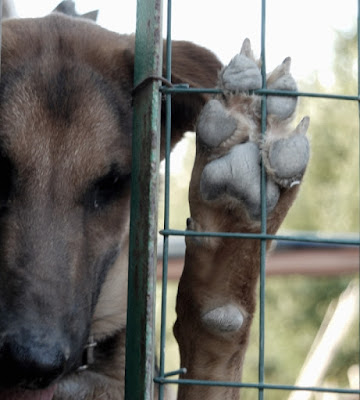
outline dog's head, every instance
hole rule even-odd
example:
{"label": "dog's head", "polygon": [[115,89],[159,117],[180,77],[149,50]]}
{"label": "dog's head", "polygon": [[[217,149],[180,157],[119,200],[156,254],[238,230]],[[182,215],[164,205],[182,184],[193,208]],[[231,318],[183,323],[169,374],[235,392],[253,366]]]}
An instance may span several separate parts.
{"label": "dog's head", "polygon": [[[85,345],[91,330],[96,335],[104,337],[124,327],[126,310],[128,231],[131,170],[131,149],[133,58],[133,37],[111,33],[89,22],[58,15],[53,15],[42,19],[28,20],[9,20],[3,23],[2,72],[0,88],[0,258],[0,387],[9,389],[6,399],[14,398],[13,388],[35,389],[26,398],[51,398],[53,390],[52,384],[79,367]],[[220,63],[208,52],[193,45],[181,42],[174,44],[174,81],[190,82],[194,86],[209,87],[215,84]],[[206,97],[174,96],[173,131],[175,142],[185,130],[191,129]],[[43,393],[38,390],[49,387]]]}

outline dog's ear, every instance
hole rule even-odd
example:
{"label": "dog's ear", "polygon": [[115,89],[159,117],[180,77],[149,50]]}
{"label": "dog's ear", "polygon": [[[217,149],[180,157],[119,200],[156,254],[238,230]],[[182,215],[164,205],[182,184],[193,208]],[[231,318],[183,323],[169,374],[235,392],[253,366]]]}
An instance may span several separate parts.
{"label": "dog's ear", "polygon": [[[171,80],[173,84],[188,84],[190,88],[214,88],[217,84],[218,76],[222,67],[221,63],[215,55],[210,51],[193,43],[184,41],[172,41],[172,69]],[[134,79],[134,57],[135,35],[123,36],[117,36],[117,40],[113,40],[112,34],[109,32],[106,46],[100,46],[100,41],[97,52],[93,55],[93,62],[104,64],[100,67],[104,74],[111,75],[111,79],[116,80],[124,92],[132,91]],[[187,131],[194,131],[198,115],[206,102],[209,98],[209,94],[197,93],[173,93],[172,98],[172,146],[181,139],[182,135]],[[162,112],[162,129],[164,132],[165,114],[165,107],[163,103]],[[166,41],[164,44],[164,61],[166,58]],[[164,65],[163,72],[163,77],[167,73]],[[114,45],[118,46],[116,51],[112,46]],[[142,90],[138,90],[139,95]]]}
{"label": "dog's ear", "polygon": [[[183,83],[188,84],[190,88],[213,88],[216,86],[219,72],[222,67],[221,63],[213,53],[206,49],[190,42],[180,41],[172,41],[172,83],[175,84]],[[206,101],[209,99],[209,95],[203,94],[181,94],[177,93],[172,95],[172,146],[180,139],[185,131],[194,131],[197,118]],[[166,56],[166,50],[164,50],[164,61]]]}
{"label": "dog's ear", "polygon": [[81,15],[76,12],[75,7],[75,2],[71,0],[64,0],[52,11],[55,12],[59,12],[64,14],[67,15],[75,17],[79,17],[92,20],[97,21],[98,14],[98,10],[95,10]]}
{"label": "dog's ear", "polygon": [[[218,75],[223,65],[212,52],[202,47],[186,41],[172,41],[172,69],[171,80],[173,84],[188,84],[190,88],[213,88],[217,85]],[[172,98],[171,126],[172,132],[172,147],[178,142],[186,131],[194,131],[198,115],[206,102],[209,98],[209,95],[196,93],[173,93]],[[121,53],[121,57],[119,57],[118,64],[122,66],[122,72],[126,69],[129,77],[129,71],[132,73],[134,66],[134,36],[130,47]],[[162,137],[164,137],[165,113],[165,107],[163,103],[162,112]],[[164,46],[163,59],[166,60],[166,40]],[[164,152],[164,140],[162,140],[161,152],[163,158]],[[167,75],[164,61],[163,76]],[[133,75],[131,75],[131,82],[133,82]],[[127,68],[123,67],[127,64]]]}

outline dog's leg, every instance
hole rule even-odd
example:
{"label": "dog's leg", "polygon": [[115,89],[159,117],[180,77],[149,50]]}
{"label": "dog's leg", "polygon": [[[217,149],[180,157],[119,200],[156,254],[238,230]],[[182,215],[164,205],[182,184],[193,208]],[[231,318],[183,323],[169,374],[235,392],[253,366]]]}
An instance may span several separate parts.
{"label": "dog's leg", "polygon": [[[219,75],[219,87],[225,90],[225,96],[211,101],[205,106],[199,118],[197,129],[197,153],[190,186],[189,196],[191,217],[188,221],[188,230],[196,232],[260,232],[261,203],[260,188],[260,160],[262,152],[267,173],[267,223],[268,233],[275,233],[284,218],[296,195],[309,158],[309,146],[305,134],[308,124],[308,117],[292,132],[288,127],[296,107],[296,98],[275,96],[267,99],[268,112],[266,140],[261,138],[260,98],[243,92],[261,87],[262,80],[258,65],[253,58],[249,41],[245,40],[242,50]],[[177,302],[177,320],[173,330],[180,346],[181,366],[188,370],[182,378],[227,381],[240,381],[244,357],[255,307],[256,287],[259,272],[260,240],[187,236],[185,264],[179,287]],[[179,385],[179,400],[217,399],[226,400],[239,398],[239,390],[235,388],[192,385]],[[289,72],[290,62],[288,58],[267,79],[269,87],[292,90],[297,88]]]}

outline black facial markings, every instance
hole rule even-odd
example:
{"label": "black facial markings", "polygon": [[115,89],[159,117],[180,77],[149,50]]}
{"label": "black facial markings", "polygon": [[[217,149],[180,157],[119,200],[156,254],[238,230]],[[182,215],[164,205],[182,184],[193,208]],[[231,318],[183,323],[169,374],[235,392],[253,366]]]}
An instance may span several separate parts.
{"label": "black facial markings", "polygon": [[130,172],[123,172],[119,166],[115,164],[112,164],[108,173],[92,182],[83,197],[82,202],[88,210],[101,210],[123,196],[127,195],[130,185]]}
{"label": "black facial markings", "polygon": [[96,88],[103,96],[109,109],[117,121],[121,131],[122,132],[130,136],[132,131],[132,111],[131,102],[130,89],[127,91],[123,89],[122,90],[114,89],[114,85],[119,85],[111,81],[107,81],[104,77],[94,72],[92,78]]}
{"label": "black facial markings", "polygon": [[46,94],[46,104],[48,109],[55,119],[59,119],[68,123],[71,123],[71,118],[76,107],[76,101],[77,97],[75,89],[76,87],[76,82],[74,82],[74,77],[76,74],[73,68],[63,66],[54,76],[49,79],[47,88],[45,88]]}
{"label": "black facial markings", "polygon": [[15,169],[11,161],[5,154],[0,151],[0,209],[0,213],[4,211],[9,205],[10,200],[14,190],[15,182]]}
{"label": "black facial markings", "polygon": [[6,105],[16,89],[16,87],[19,83],[24,77],[26,73],[26,67],[19,67],[19,68],[4,72],[2,70],[2,74],[0,84],[0,107],[3,108],[3,104],[6,108]]}
{"label": "black facial markings", "polygon": [[111,360],[118,356],[117,350],[122,343],[124,342],[126,333],[123,331],[117,331],[116,333],[102,341],[98,342],[98,343],[94,350],[95,354],[95,359],[97,367],[100,363],[105,365],[109,365],[109,360]]}

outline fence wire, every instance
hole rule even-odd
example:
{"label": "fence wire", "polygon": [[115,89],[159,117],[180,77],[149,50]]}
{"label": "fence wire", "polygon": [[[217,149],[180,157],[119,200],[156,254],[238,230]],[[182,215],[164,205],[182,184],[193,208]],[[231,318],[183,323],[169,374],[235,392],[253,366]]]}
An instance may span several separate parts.
{"label": "fence wire", "polygon": [[[163,261],[162,284],[159,370],[153,381],[159,384],[159,400],[164,400],[164,386],[170,384],[237,387],[257,390],[259,400],[264,400],[265,390],[300,391],[306,391],[324,393],[351,394],[360,396],[360,390],[325,387],[309,387],[266,383],[264,374],[265,360],[265,283],[265,267],[266,241],[271,240],[293,241],[308,243],[318,243],[338,245],[360,246],[360,239],[345,239],[341,237],[327,237],[312,235],[300,236],[268,235],[266,227],[266,174],[262,165],[261,190],[262,205],[261,214],[261,233],[254,234],[239,232],[235,233],[219,232],[199,232],[175,230],[170,228],[169,223],[170,195],[170,155],[171,121],[171,95],[178,93],[199,93],[216,94],[221,92],[217,89],[213,88],[194,89],[182,84],[171,87],[165,86],[159,87],[159,91],[165,96],[166,118],[165,186],[164,215],[164,228],[160,232],[163,237]],[[173,377],[179,374],[184,370],[165,371],[166,321],[169,240],[170,236],[204,236],[245,238],[249,240],[260,239],[261,245],[259,310],[259,340],[258,383],[192,380],[184,379],[176,379]],[[265,135],[266,125],[266,97],[270,95],[307,97],[343,100],[357,102],[359,107],[359,123],[360,120],[360,0],[357,1],[358,59],[358,96],[352,96],[333,94],[307,92],[270,90],[266,88],[266,11],[267,7],[266,0],[260,0],[261,4],[261,52],[263,83],[263,87],[253,93],[262,96],[262,134]],[[141,383],[141,377],[127,381],[126,400],[151,399],[152,395],[148,392],[149,388]],[[171,82],[171,34],[172,0],[167,0],[167,32],[166,79]],[[148,0],[138,0],[138,15],[143,13],[142,9],[147,9]],[[138,292],[128,295],[139,301],[139,297],[147,295],[138,288]],[[149,367],[149,359],[140,357],[133,363],[146,363]],[[127,347],[127,359],[133,356],[133,349]],[[137,31],[145,29],[138,18]],[[161,0],[153,0],[156,7],[161,8]],[[135,374],[135,369],[127,370],[127,376]],[[148,342],[146,346],[154,346],[154,342]],[[133,311],[129,308],[127,313],[133,315]],[[136,268],[134,258],[132,268]],[[154,321],[146,322],[154,325]],[[140,386],[144,392],[139,391]],[[156,44],[161,47],[161,42]],[[136,113],[134,119],[138,118]],[[135,346],[140,344],[135,342]],[[129,335],[133,336],[133,332]]]}

